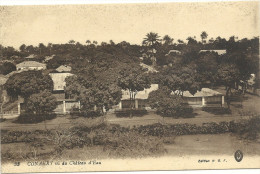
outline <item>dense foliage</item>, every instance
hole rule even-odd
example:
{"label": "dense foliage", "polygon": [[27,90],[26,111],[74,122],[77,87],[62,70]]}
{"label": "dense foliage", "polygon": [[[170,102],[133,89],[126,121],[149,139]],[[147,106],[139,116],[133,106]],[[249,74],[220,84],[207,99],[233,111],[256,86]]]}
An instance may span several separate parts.
{"label": "dense foliage", "polygon": [[8,79],[5,85],[5,89],[7,90],[8,95],[16,97],[20,95],[26,99],[32,95],[33,94],[39,93],[41,91],[45,90],[52,91],[53,87],[53,82],[50,76],[48,75],[43,74],[42,71],[25,71],[23,72],[14,74],[9,78]]}
{"label": "dense foliage", "polygon": [[153,91],[149,94],[148,101],[149,105],[150,103],[151,108],[155,108],[158,114],[164,116],[176,118],[183,117],[192,117],[192,115],[193,109],[187,105],[181,96],[173,94],[172,93],[167,87],[163,87],[158,90],[154,91]]}
{"label": "dense foliage", "polygon": [[5,62],[1,65],[0,66],[0,74],[6,75],[10,73],[11,72],[16,70],[16,67],[13,63],[9,62]]}
{"label": "dense foliage", "polygon": [[42,114],[46,114],[50,113],[56,108],[57,104],[56,98],[52,95],[52,93],[47,90],[43,90],[45,91],[40,91],[39,93],[33,94],[25,101],[26,108],[26,112],[29,113]]}

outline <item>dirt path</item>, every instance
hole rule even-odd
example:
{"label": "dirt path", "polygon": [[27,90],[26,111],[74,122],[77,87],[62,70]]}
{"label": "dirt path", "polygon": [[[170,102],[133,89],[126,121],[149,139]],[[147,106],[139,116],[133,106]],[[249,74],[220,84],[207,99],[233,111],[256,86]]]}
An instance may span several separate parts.
{"label": "dirt path", "polygon": [[174,143],[169,145],[165,145],[166,148],[169,155],[179,156],[196,155],[229,155],[234,155],[235,151],[240,150],[242,151],[245,156],[250,156],[255,155],[260,156],[260,140],[254,141],[255,142],[250,141],[242,140],[230,133],[225,133],[227,134],[215,134],[199,135],[201,134],[195,135],[188,135],[178,136],[174,139]]}

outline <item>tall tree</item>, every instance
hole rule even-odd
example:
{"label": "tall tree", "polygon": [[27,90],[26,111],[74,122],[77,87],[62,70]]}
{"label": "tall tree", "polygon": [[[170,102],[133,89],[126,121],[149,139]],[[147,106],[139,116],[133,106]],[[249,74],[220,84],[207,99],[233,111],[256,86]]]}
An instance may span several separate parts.
{"label": "tall tree", "polygon": [[190,66],[176,67],[171,67],[165,68],[162,72],[161,77],[162,75],[161,81],[160,83],[164,86],[168,87],[171,90],[177,95],[183,96],[183,92],[186,91],[188,91],[193,95],[199,90],[201,89],[201,83],[198,79],[197,73],[195,67],[191,67],[194,65],[188,65]]}
{"label": "tall tree", "polygon": [[23,52],[25,51],[26,45],[24,44],[22,44],[19,48],[20,51]]}
{"label": "tall tree", "polygon": [[20,73],[14,74],[8,79],[5,85],[5,89],[6,89],[9,96],[18,97],[16,96],[20,95],[26,99],[31,95],[37,93],[46,89],[47,90],[52,91],[53,87],[53,82],[50,76],[49,75],[45,75],[40,71],[25,71]]}
{"label": "tall tree", "polygon": [[147,33],[145,38],[143,40],[143,44],[149,46],[153,47],[153,49],[155,45],[159,43],[160,39],[160,35],[159,37],[158,33],[150,32],[151,33]]}
{"label": "tall tree", "polygon": [[133,102],[135,99],[136,94],[140,91],[145,90],[143,89],[148,88],[151,86],[149,77],[145,70],[140,66],[125,66],[127,67],[123,67],[121,71],[119,73],[118,82],[118,86],[125,90],[129,91],[129,95],[131,104],[131,108],[135,107],[134,106]]}
{"label": "tall tree", "polygon": [[219,64],[218,75],[218,79],[221,84],[225,86],[226,90],[226,100],[228,107],[229,109],[230,107],[230,99],[231,89],[235,87],[235,83],[238,83],[240,79],[239,74],[240,76],[239,70],[236,65],[232,64],[221,64],[220,66]]}
{"label": "tall tree", "polygon": [[69,42],[67,43],[71,44],[75,44],[76,43],[75,40],[69,40]]}
{"label": "tall tree", "polygon": [[0,66],[0,74],[6,75],[10,73],[11,72],[16,70],[16,67],[13,63],[9,62],[4,62],[3,65]]}
{"label": "tall tree", "polygon": [[169,36],[170,35],[165,35],[162,40],[163,40],[164,44],[167,45],[171,45],[172,44],[174,39]]}
{"label": "tall tree", "polygon": [[45,45],[43,43],[39,43],[39,46],[40,56],[45,48]]}
{"label": "tall tree", "polygon": [[53,44],[52,43],[48,43],[47,49],[48,47],[49,51],[50,56],[52,54],[52,50]]}
{"label": "tall tree", "polygon": [[202,42],[202,43],[206,43],[206,38],[207,40],[208,34],[204,31],[203,31],[200,36],[201,36]]}
{"label": "tall tree", "polygon": [[26,105],[26,112],[30,113],[41,114],[48,114],[52,112],[57,106],[57,102],[56,99],[49,90],[44,90],[37,93],[33,94],[27,99],[25,103]]}
{"label": "tall tree", "polygon": [[107,110],[111,109],[113,105],[114,105],[118,104],[121,98],[121,90],[118,86],[111,84],[109,84],[103,81],[93,79],[89,78],[88,77],[86,81],[85,78],[81,76],[71,76],[66,78],[66,84],[65,91],[66,95],[70,97],[81,101],[82,109],[82,110],[87,112],[92,111],[96,107],[98,112],[103,113],[103,107]]}
{"label": "tall tree", "polygon": [[86,40],[86,44],[89,45],[91,44],[91,41],[90,40]]}

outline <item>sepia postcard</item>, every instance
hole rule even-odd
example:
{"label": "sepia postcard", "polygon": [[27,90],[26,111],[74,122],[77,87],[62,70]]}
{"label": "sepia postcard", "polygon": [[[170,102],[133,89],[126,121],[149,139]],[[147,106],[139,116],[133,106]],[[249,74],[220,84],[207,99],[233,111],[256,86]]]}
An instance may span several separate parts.
{"label": "sepia postcard", "polygon": [[260,1],[184,2],[145,3],[26,5],[0,5],[0,117],[1,143],[1,173],[8,173],[119,171],[185,170],[208,169],[245,169],[260,168],[260,104],[259,37],[260,26],[259,19]]}

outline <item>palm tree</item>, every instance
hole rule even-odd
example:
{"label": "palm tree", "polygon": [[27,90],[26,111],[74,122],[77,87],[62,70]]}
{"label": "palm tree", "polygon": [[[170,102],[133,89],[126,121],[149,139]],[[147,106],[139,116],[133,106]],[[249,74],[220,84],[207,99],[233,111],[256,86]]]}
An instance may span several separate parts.
{"label": "palm tree", "polygon": [[75,44],[75,41],[73,40],[69,40],[69,42],[67,43],[71,44]]}
{"label": "palm tree", "polygon": [[145,45],[152,46],[153,48],[154,45],[159,43],[160,39],[159,40],[160,36],[157,34],[159,33],[149,32],[151,33],[147,33],[145,38],[144,38],[142,43]]}
{"label": "palm tree", "polygon": [[108,41],[110,42],[110,45],[115,45],[114,41],[112,40]]}
{"label": "palm tree", "polygon": [[169,36],[170,35],[165,35],[162,40],[163,40],[165,45],[171,45],[172,44],[174,39]]}
{"label": "palm tree", "polygon": [[93,44],[96,45],[99,43],[97,41],[93,41]]}
{"label": "palm tree", "polygon": [[90,45],[92,43],[90,42],[92,41],[88,40],[86,41],[87,45]]}

